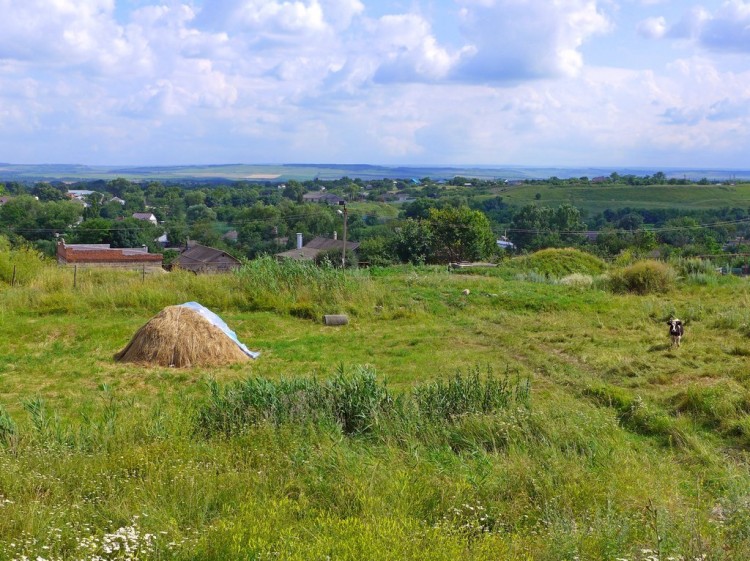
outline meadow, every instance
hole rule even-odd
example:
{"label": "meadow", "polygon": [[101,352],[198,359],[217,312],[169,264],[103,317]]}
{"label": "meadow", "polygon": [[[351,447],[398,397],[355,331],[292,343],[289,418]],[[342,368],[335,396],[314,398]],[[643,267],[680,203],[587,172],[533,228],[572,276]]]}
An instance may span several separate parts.
{"label": "meadow", "polygon": [[[156,275],[90,270],[73,273],[40,260],[34,253],[5,249],[0,258],[0,559],[305,559],[732,560],[750,558],[749,385],[750,288],[745,279],[719,276],[695,263],[673,262],[670,284],[639,295],[616,283],[623,270],[570,252],[506,261],[496,268],[461,275],[441,267],[406,267],[345,271],[257,259],[228,276]],[[251,349],[262,352],[257,361],[213,369],[167,369],[115,363],[112,357],[147,320],[166,306],[193,300],[219,313]],[[680,349],[670,347],[665,322],[672,314],[686,321],[686,336]],[[333,328],[321,324],[325,313],[348,313],[350,325]]]}

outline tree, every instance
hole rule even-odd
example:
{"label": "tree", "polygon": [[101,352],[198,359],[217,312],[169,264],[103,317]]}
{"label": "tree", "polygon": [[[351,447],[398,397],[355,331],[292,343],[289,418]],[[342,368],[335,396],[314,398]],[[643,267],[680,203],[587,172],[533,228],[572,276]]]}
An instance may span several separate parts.
{"label": "tree", "polygon": [[425,220],[417,220],[409,219],[404,222],[402,226],[396,229],[393,244],[393,251],[400,261],[406,263],[422,264],[426,262],[431,254],[433,237],[429,223]]}
{"label": "tree", "polygon": [[96,244],[111,243],[112,239],[111,233],[112,221],[104,218],[97,218],[87,219],[75,228],[73,235],[75,243],[90,244]]}
{"label": "tree", "polygon": [[53,186],[48,183],[41,182],[43,183],[37,183],[32,190],[32,194],[38,198],[40,202],[59,201],[67,200],[66,189],[64,190]]}
{"label": "tree", "polygon": [[305,188],[302,184],[295,180],[290,180],[286,185],[283,191],[282,195],[286,198],[298,203],[303,203],[303,196],[305,192]]}
{"label": "tree", "polygon": [[432,236],[432,253],[431,260],[442,263],[448,262],[471,261],[485,259],[493,253],[496,246],[496,239],[493,233],[488,219],[482,212],[470,209],[466,206],[457,208],[431,209],[428,220]]}
{"label": "tree", "polygon": [[516,246],[522,249],[538,249],[544,247],[551,247],[580,242],[582,238],[582,232],[586,229],[586,225],[582,222],[580,212],[577,208],[565,202],[556,209],[542,206],[527,205],[514,215],[511,224],[510,238]]}
{"label": "tree", "polygon": [[195,204],[187,208],[187,218],[189,222],[212,221],[216,221],[216,213],[204,204]]}

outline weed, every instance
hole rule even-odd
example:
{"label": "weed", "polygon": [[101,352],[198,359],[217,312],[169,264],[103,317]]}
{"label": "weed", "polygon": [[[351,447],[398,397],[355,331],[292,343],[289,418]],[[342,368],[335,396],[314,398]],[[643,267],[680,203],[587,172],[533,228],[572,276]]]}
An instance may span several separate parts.
{"label": "weed", "polygon": [[672,286],[675,276],[674,270],[664,263],[652,260],[641,261],[617,271],[613,271],[610,275],[610,282],[612,290],[616,292],[628,292],[642,295],[646,294],[666,292]]}
{"label": "weed", "polygon": [[17,427],[14,421],[1,405],[0,408],[0,445],[11,447],[17,442]]}

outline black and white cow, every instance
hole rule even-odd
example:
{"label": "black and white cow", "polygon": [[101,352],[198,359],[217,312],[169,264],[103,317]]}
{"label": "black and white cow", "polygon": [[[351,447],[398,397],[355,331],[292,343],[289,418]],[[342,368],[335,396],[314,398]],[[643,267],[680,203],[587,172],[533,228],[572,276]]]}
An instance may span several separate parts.
{"label": "black and white cow", "polygon": [[669,333],[671,340],[671,346],[674,347],[675,346],[680,347],[681,339],[684,334],[684,330],[683,323],[680,319],[672,318],[666,323],[669,325]]}

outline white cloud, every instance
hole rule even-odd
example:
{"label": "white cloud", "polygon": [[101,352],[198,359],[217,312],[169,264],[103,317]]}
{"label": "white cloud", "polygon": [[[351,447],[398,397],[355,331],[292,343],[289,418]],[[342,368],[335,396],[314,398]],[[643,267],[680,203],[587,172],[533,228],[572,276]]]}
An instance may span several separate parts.
{"label": "white cloud", "polygon": [[531,2],[523,0],[458,0],[461,6],[462,28],[463,34],[475,49],[475,55],[466,59],[457,71],[457,75],[464,79],[483,82],[503,81],[547,77],[574,76],[584,67],[580,47],[591,35],[608,32],[611,28],[609,20],[598,8],[597,1],[585,0],[558,0],[554,2]]}
{"label": "white cloud", "polygon": [[462,49],[452,53],[441,47],[432,32],[430,24],[420,16],[412,14],[388,15],[370,24],[368,36],[367,56],[374,59],[374,66],[379,66],[374,79],[380,82],[396,82],[431,81],[446,77],[457,62],[472,49]]}
{"label": "white cloud", "polygon": [[3,15],[3,30],[0,34],[0,58],[22,60],[60,66],[82,64],[106,65],[127,52],[127,45],[122,36],[122,30],[113,19],[114,0],[82,0],[78,1],[64,0],[0,0],[0,11]]}
{"label": "white cloud", "polygon": [[660,39],[665,35],[667,30],[666,21],[664,17],[653,17],[644,20],[639,23],[637,27],[637,30],[640,35],[648,39]]}

